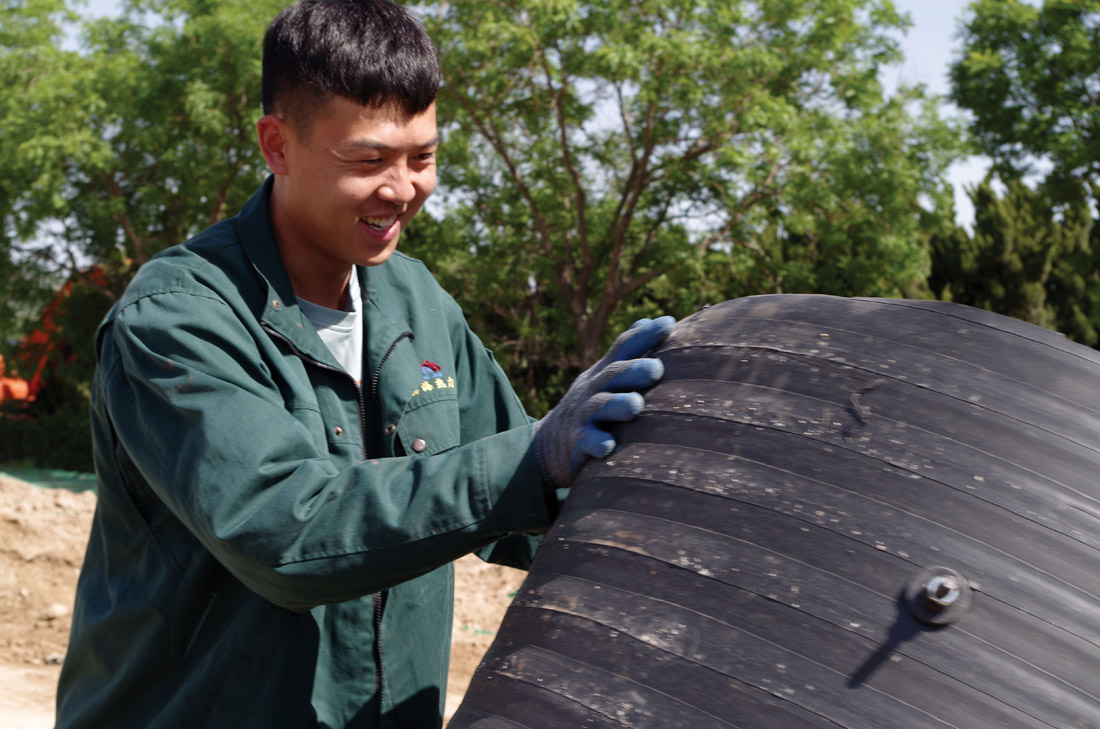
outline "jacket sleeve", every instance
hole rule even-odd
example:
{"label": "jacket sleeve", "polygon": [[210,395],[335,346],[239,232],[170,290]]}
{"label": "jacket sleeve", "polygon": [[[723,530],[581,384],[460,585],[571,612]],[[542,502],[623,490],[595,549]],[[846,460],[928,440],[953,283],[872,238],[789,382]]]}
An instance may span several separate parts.
{"label": "jacket sleeve", "polygon": [[[463,389],[460,407],[463,429],[463,443],[473,441],[515,428],[522,428],[534,422],[525,410],[504,372],[491,353],[469,328],[459,306],[445,293],[452,340],[456,345],[455,362],[462,375],[462,381],[473,385]],[[542,539],[542,535],[516,533],[509,535],[478,550],[477,555],[484,561],[527,570]],[[546,494],[549,522],[555,519],[560,509],[560,500],[556,494],[546,492],[536,466],[533,478],[524,486],[534,493]]]}
{"label": "jacket sleeve", "polygon": [[253,331],[217,296],[178,291],[144,296],[118,311],[103,333],[100,355],[116,449],[133,463],[140,478],[220,563],[255,592],[284,608],[302,610],[375,592],[429,571],[508,534],[544,529],[550,520],[547,503],[537,484],[540,474],[531,448],[532,430],[527,424],[472,441],[436,456],[375,459],[338,471],[320,440],[287,407],[309,407],[308,403],[289,403],[258,354]]}

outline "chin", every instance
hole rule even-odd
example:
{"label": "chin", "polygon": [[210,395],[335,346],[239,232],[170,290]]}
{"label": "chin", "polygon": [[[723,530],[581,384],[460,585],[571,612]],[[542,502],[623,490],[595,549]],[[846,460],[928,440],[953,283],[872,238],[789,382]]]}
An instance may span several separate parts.
{"label": "chin", "polygon": [[378,266],[388,261],[396,250],[396,245],[392,245],[383,250],[377,252],[367,256],[356,262],[360,265],[368,267]]}

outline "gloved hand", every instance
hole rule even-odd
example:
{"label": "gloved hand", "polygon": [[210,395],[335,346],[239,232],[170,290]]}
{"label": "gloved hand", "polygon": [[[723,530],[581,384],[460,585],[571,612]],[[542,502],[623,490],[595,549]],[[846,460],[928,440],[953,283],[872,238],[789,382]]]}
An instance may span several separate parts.
{"label": "gloved hand", "polygon": [[611,434],[598,426],[602,423],[631,421],[643,409],[645,402],[638,390],[652,386],[662,378],[664,370],[661,360],[643,356],[664,341],[676,321],[673,317],[666,316],[654,320],[642,319],[618,337],[604,357],[578,377],[555,408],[536,424],[535,448],[544,483],[551,488],[568,488],[587,457],[604,458],[612,452],[616,443]]}

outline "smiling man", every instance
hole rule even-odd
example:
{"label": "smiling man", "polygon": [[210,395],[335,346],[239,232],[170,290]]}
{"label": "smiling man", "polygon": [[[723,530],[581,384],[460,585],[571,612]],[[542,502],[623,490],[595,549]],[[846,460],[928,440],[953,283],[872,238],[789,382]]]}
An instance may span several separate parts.
{"label": "smiling man", "polygon": [[434,103],[411,114],[393,101],[381,107],[364,106],[343,97],[329,99],[322,116],[295,124],[271,113],[258,122],[259,144],[275,177],[271,195],[271,217],[282,257],[297,295],[337,308],[331,298],[335,279],[348,279],[352,265],[374,266],[386,262],[396,249],[401,232],[435,188],[435,151],[438,141]]}
{"label": "smiling man", "polygon": [[671,319],[644,320],[619,338],[605,358],[581,375],[557,407],[537,423],[527,416],[499,367],[422,264],[397,252],[401,233],[435,187],[437,56],[421,26],[404,9],[383,0],[308,0],[287,8],[271,24],[264,42],[264,116],[257,124],[258,141],[273,174],[236,216],[159,255],[143,267],[97,332],[92,414],[99,501],[76,599],[72,633],[58,691],[58,727],[440,727],[445,693],[453,592],[452,560],[476,550],[483,558],[524,568],[557,512],[557,497],[588,457],[606,457],[615,444],[601,423],[632,419],[645,404],[639,392],[661,378],[661,363],[644,355],[670,331]]}

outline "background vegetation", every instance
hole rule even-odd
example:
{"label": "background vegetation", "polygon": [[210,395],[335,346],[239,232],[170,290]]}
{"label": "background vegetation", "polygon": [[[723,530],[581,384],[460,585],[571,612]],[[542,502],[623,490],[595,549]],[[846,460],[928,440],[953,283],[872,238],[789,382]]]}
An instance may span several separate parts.
{"label": "background vegetation", "polygon": [[[1091,346],[1100,339],[1100,242],[1095,224],[1100,180],[1100,0],[975,0],[963,18],[949,99],[966,112],[963,123],[942,116],[941,103],[918,86],[884,94],[877,72],[900,57],[896,38],[908,25],[889,0],[453,0],[416,6],[443,55],[441,183],[437,198],[407,232],[403,250],[424,259],[463,306],[474,329],[495,350],[532,413],[540,416],[618,331],[640,316],[689,314],[704,303],[757,293],[811,292],[841,295],[940,298],[986,308],[1053,328]],[[10,368],[50,358],[48,394],[23,413],[0,419],[0,459],[16,456],[48,464],[62,453],[87,453],[86,428],[49,428],[49,418],[70,422],[86,410],[93,327],[147,258],[237,210],[267,173],[252,136],[259,109],[260,40],[267,22],[285,3],[281,0],[125,0],[119,19],[82,20],[69,0],[1,0],[0,10],[0,336]],[[973,231],[957,227],[946,172],[951,162],[977,153],[995,161],[989,178],[969,192],[976,209]],[[40,312],[66,280],[74,293],[58,306],[52,350],[26,351],[24,336],[40,324]]]}

